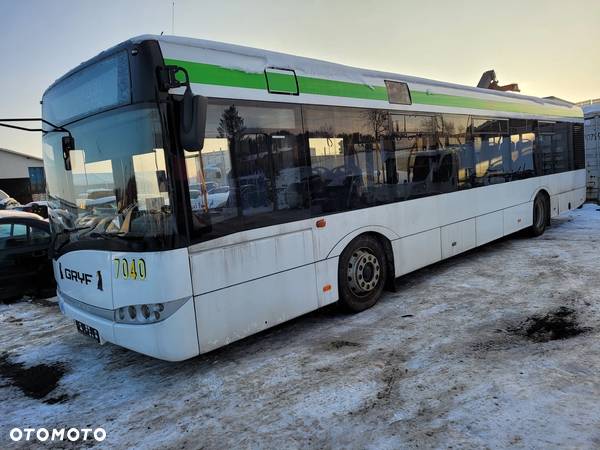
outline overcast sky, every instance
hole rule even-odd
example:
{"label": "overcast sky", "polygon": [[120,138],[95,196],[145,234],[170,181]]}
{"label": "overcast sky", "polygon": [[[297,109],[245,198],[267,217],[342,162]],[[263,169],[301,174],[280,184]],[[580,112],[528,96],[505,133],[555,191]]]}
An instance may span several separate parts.
{"label": "overcast sky", "polygon": [[[482,72],[494,68],[501,83],[518,82],[524,94],[541,96],[554,95],[574,102],[600,96],[600,0],[507,0],[492,2],[481,0],[348,0],[332,1],[245,0],[193,1],[175,0],[175,34],[252,46],[358,66],[476,86]],[[40,116],[39,100],[46,87],[65,72],[108,47],[138,34],[171,34],[171,0],[78,0],[0,0],[0,54],[3,62],[0,72],[0,117]],[[13,132],[0,128],[0,147],[41,155],[41,138],[38,134]]]}

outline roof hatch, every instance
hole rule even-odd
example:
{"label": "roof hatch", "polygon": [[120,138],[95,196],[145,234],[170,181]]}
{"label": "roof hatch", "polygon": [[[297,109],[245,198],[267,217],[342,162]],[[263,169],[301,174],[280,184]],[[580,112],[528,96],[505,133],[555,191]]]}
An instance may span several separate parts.
{"label": "roof hatch", "polygon": [[269,67],[265,69],[265,76],[267,85],[268,93],[294,95],[298,95],[299,91],[297,78],[294,70],[281,68]]}

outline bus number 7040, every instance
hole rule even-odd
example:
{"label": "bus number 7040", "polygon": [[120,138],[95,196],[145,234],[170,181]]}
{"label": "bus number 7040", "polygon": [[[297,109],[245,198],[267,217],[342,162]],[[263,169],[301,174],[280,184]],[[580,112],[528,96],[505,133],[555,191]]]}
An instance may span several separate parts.
{"label": "bus number 7040", "polygon": [[129,260],[125,258],[114,258],[113,262],[114,264],[114,273],[115,279],[136,280],[146,280],[146,267],[145,260],[141,258],[137,259],[133,258]]}

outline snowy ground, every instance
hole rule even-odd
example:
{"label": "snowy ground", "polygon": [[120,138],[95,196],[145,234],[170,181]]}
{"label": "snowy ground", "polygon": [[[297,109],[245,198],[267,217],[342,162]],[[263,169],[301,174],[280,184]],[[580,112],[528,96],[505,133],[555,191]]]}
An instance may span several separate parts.
{"label": "snowy ground", "polygon": [[[448,448],[598,448],[600,444],[600,280],[597,266],[600,255],[600,213],[593,204],[552,221],[552,227],[539,239],[511,237],[399,279],[397,293],[387,293],[376,307],[357,315],[345,315],[329,307],[201,357],[178,364],[157,361],[108,344],[100,347],[76,332],[73,324],[61,316],[55,304],[29,301],[0,306],[0,448],[13,448],[7,433],[13,427],[104,427],[109,437],[97,447],[198,448]],[[19,387],[15,381],[24,373],[54,375],[56,386]]]}

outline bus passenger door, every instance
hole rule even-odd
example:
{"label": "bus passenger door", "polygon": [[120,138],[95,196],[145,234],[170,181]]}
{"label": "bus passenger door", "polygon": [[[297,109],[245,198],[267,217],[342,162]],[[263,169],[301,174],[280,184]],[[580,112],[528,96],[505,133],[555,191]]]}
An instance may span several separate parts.
{"label": "bus passenger door", "polygon": [[[229,191],[228,200],[219,207],[211,207],[210,197],[208,208],[194,214],[211,223],[204,234],[198,233],[201,241],[191,246],[190,253],[199,342],[202,353],[270,327],[317,308],[315,256],[308,198],[308,189],[310,173],[306,147],[303,141],[300,108],[293,105],[275,105],[241,102],[237,106],[226,103],[209,106],[205,145],[200,157],[205,167],[221,161],[216,157],[229,159],[229,164],[222,164]],[[230,131],[231,135],[227,140],[222,137]]]}

